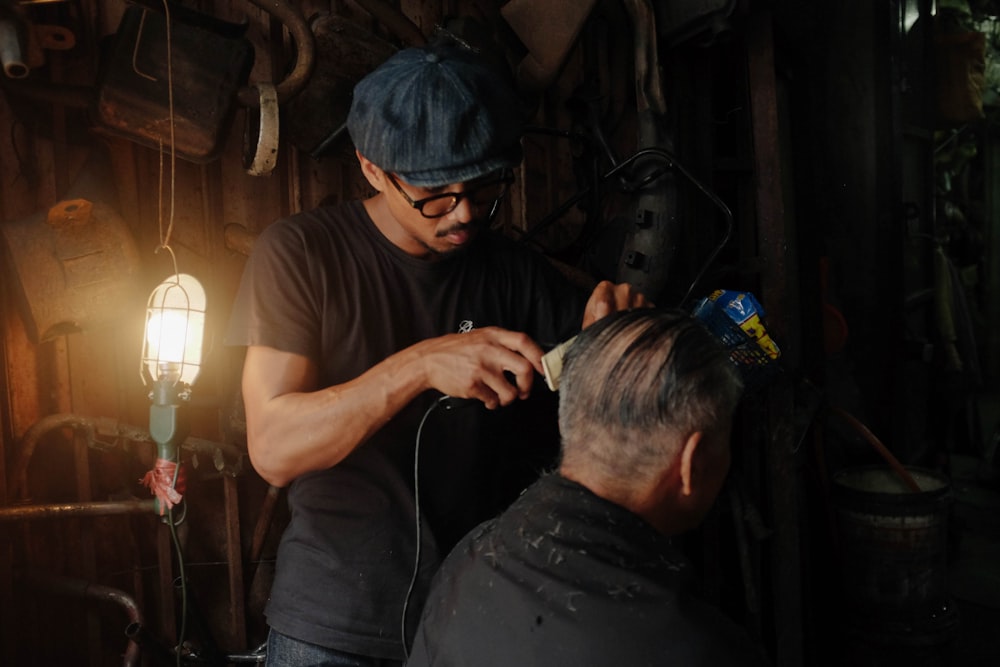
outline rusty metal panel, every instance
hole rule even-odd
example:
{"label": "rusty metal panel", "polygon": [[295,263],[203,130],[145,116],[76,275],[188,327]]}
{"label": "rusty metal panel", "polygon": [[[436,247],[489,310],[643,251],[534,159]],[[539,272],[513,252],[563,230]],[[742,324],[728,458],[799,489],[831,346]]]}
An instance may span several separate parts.
{"label": "rusty metal panel", "polygon": [[65,334],[115,322],[136,304],[134,289],[139,270],[139,257],[134,243],[124,222],[110,206],[84,199],[61,201],[50,209],[20,221],[0,225],[0,234],[5,240],[10,261],[6,263],[15,274],[22,298],[29,337],[37,344]]}
{"label": "rusty metal panel", "polygon": [[[173,147],[177,156],[196,163],[208,162],[218,157],[224,145],[236,106],[236,94],[248,78],[254,59],[253,45],[245,38],[171,19],[168,44],[167,18],[160,13],[133,6],[126,9],[101,74],[95,108],[97,125],[105,131],[155,149]],[[203,21],[218,27],[224,23],[207,17]],[[225,27],[231,33],[237,27]]]}

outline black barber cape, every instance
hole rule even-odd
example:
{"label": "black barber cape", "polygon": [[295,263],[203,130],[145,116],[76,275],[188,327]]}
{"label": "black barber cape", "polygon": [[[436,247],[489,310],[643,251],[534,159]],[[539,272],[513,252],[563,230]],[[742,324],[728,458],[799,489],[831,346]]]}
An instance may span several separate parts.
{"label": "black barber cape", "polygon": [[664,537],[636,515],[591,493],[588,489],[558,475],[548,475],[531,486],[503,515],[476,528],[451,553],[435,578],[406,667],[616,666],[766,666],[764,656],[740,627],[690,592],[693,581],[690,564]]}

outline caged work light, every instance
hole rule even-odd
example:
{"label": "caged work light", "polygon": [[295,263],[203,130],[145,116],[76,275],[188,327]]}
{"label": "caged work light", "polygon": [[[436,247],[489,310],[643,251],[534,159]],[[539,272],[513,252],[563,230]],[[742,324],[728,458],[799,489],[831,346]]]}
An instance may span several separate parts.
{"label": "caged work light", "polygon": [[179,454],[180,446],[188,433],[182,407],[189,400],[192,387],[201,369],[206,305],[205,291],[199,281],[189,274],[177,273],[167,278],[154,289],[147,303],[141,373],[144,384],[150,389],[151,404],[149,426],[150,434],[157,447],[157,459],[153,469],[141,480],[157,498],[160,516],[181,502],[184,486]]}

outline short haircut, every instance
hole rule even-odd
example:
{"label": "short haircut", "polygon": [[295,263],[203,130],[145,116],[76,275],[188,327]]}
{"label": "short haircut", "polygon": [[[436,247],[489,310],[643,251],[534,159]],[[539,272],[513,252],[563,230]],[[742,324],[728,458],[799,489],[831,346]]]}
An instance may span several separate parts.
{"label": "short haircut", "polygon": [[622,478],[655,473],[674,459],[677,437],[696,431],[710,432],[730,421],[742,395],[742,383],[738,371],[720,342],[698,320],[684,311],[667,309],[638,309],[608,315],[584,330],[567,351],[560,383],[559,423],[562,440],[563,466],[600,467],[605,475]]}

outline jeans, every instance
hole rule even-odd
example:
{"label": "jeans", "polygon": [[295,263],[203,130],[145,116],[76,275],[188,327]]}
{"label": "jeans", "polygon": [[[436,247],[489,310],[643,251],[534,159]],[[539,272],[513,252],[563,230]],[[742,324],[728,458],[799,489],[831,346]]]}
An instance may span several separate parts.
{"label": "jeans", "polygon": [[357,655],[316,645],[295,639],[270,629],[267,641],[266,667],[401,667],[401,661]]}

